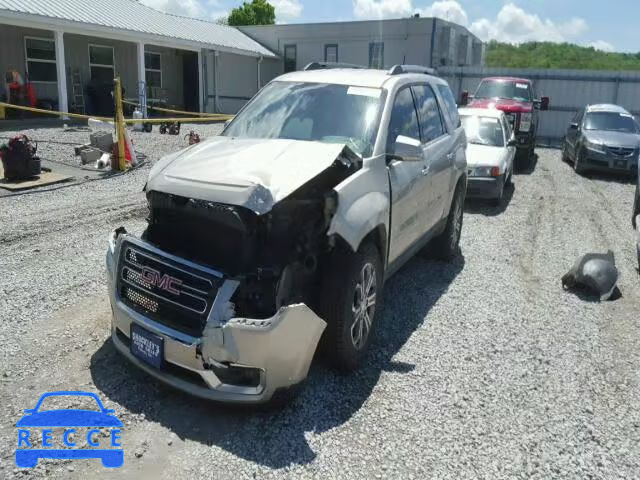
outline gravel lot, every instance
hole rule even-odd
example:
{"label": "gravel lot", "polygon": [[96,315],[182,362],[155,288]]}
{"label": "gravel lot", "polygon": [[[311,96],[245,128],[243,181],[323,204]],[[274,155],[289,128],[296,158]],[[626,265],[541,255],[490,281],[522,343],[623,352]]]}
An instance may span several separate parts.
{"label": "gravel lot", "polygon": [[[387,283],[384,308],[367,366],[357,374],[341,377],[315,361],[303,393],[282,411],[268,412],[227,408],[197,400],[165,387],[127,365],[108,341],[110,314],[105,288],[104,257],[107,234],[120,224],[135,232],[143,229],[145,212],[142,190],[149,166],[128,174],[59,189],[0,199],[0,405],[0,477],[98,478],[103,476],[135,478],[452,478],[620,479],[640,477],[640,327],[638,317],[640,294],[630,216],[634,185],[622,178],[578,177],[555,150],[540,150],[536,169],[517,175],[502,208],[468,202],[462,240],[463,257],[451,265],[416,257]],[[34,471],[15,468],[16,422],[45,390],[93,390],[124,421],[125,466],[108,473],[97,461],[41,461]],[[560,279],[579,254],[613,249],[621,275],[622,299],[602,304],[587,302],[561,290]],[[152,161],[186,141],[181,137],[134,134],[135,145]],[[35,138],[54,137],[60,141],[84,141],[85,134],[38,130]],[[43,153],[55,157],[60,146],[41,146]],[[206,136],[213,134],[214,126],[196,129]]]}

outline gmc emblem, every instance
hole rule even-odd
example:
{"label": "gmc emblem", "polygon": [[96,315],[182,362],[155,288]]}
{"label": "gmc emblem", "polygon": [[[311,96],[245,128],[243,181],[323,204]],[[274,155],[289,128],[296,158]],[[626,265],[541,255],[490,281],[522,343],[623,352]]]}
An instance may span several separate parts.
{"label": "gmc emblem", "polygon": [[175,295],[180,295],[180,291],[175,287],[180,287],[182,284],[182,280],[171,276],[167,274],[162,274],[158,271],[149,267],[143,266],[141,274],[144,281],[153,286],[171,293]]}

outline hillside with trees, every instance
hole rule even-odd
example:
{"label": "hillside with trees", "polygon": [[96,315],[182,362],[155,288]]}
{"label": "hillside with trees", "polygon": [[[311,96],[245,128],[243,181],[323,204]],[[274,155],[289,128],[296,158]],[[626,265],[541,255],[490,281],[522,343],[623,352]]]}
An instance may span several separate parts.
{"label": "hillside with trees", "polygon": [[515,45],[492,41],[487,44],[485,63],[487,67],[519,68],[541,68],[574,69],[607,70],[640,70],[640,53],[616,53],[597,50],[592,47],[584,47],[567,43],[532,42]]}

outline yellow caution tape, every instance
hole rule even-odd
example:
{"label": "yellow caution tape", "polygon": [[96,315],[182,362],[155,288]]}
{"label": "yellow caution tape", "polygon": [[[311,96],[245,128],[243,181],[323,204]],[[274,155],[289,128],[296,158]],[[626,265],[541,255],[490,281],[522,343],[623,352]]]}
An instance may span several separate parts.
{"label": "yellow caution tape", "polygon": [[[217,114],[214,116],[187,118],[162,118],[140,119],[124,119],[124,122],[128,124],[143,123],[151,123],[153,124],[169,122],[194,122],[217,121],[224,121],[233,118],[233,115]],[[10,108],[14,109],[46,114],[57,116],[67,116],[71,118],[89,119],[91,118],[103,121],[114,121],[114,117],[105,117],[101,116],[85,115],[59,111],[42,109],[0,102],[0,107]]]}
{"label": "yellow caution tape", "polygon": [[231,115],[225,115],[227,116],[213,117],[206,117],[184,118],[158,118],[136,119],[124,119],[124,123],[128,124],[145,123],[155,124],[162,123],[170,123],[174,122],[189,123],[194,123],[212,121],[225,121],[234,117]]}
{"label": "yellow caution tape", "polygon": [[77,114],[73,113],[50,110],[36,108],[0,102],[0,106],[7,108],[28,111],[38,113],[48,114],[56,116],[66,116],[72,118],[90,119],[91,118],[104,121],[112,121],[115,119],[112,117],[104,117],[98,116]]}
{"label": "yellow caution tape", "polygon": [[[147,109],[159,111],[163,112],[179,114],[196,116],[211,117],[230,117],[226,114],[215,113],[194,112],[163,108],[150,105],[148,105]],[[139,107],[139,104],[123,100],[122,103],[133,106]]]}

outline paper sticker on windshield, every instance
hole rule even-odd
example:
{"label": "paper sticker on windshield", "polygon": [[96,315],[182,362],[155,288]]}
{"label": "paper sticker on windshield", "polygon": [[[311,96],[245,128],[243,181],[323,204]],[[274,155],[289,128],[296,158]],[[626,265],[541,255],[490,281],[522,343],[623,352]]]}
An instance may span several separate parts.
{"label": "paper sticker on windshield", "polygon": [[527,89],[528,87],[528,85],[524,83],[516,83],[516,88],[523,89]]}
{"label": "paper sticker on windshield", "polygon": [[356,87],[352,86],[348,88],[347,93],[349,95],[355,95],[366,96],[374,98],[380,98],[381,90],[376,88],[360,87]]}

